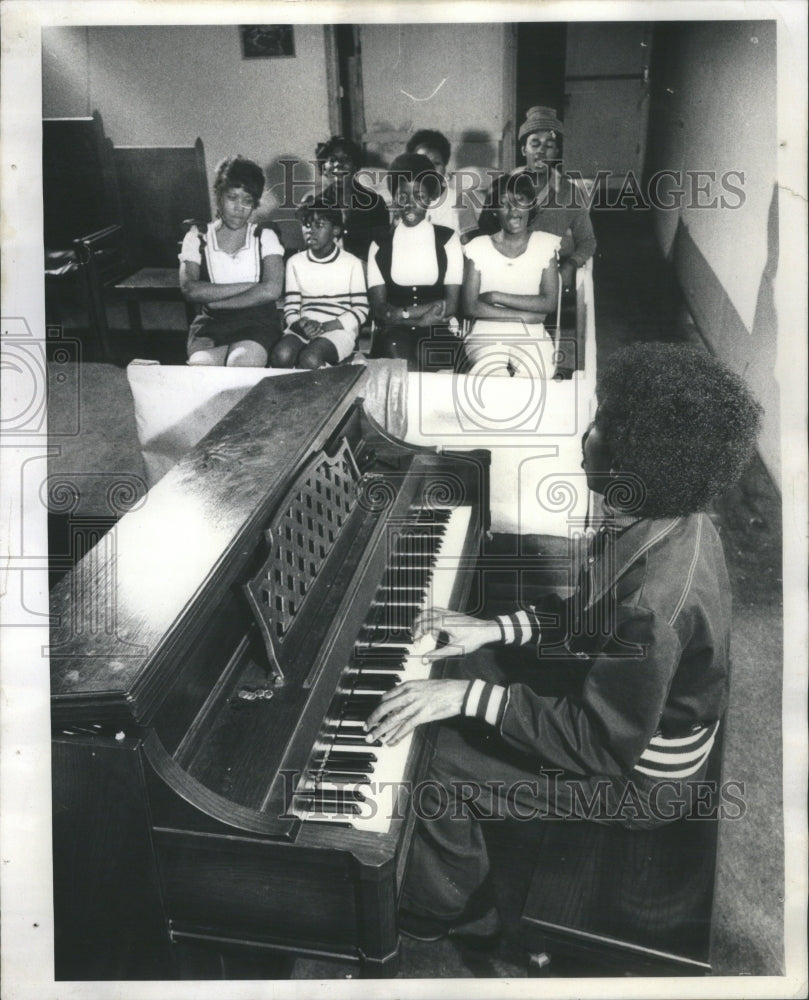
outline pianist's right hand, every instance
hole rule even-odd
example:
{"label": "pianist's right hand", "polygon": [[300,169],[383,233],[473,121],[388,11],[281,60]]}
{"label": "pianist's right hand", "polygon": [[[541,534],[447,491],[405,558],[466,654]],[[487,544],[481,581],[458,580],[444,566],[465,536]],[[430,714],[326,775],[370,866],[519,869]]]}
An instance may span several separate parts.
{"label": "pianist's right hand", "polygon": [[439,647],[423,654],[423,662],[429,662],[450,656],[464,656],[491,642],[499,641],[501,634],[497,622],[479,619],[454,611],[442,608],[433,608],[419,614],[414,621],[413,630],[413,638],[416,643],[425,636],[430,635],[442,644]]}

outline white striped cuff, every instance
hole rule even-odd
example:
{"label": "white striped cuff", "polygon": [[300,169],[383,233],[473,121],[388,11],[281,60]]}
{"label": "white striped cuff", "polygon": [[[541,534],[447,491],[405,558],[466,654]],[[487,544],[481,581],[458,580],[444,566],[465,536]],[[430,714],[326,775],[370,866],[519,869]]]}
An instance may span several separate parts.
{"label": "white striped cuff", "polygon": [[470,682],[463,700],[461,714],[465,716],[478,718],[499,729],[505,710],[507,702],[507,689],[502,686],[489,683],[479,679]]}
{"label": "white striped cuff", "polygon": [[718,719],[713,725],[698,728],[683,737],[667,738],[659,734],[654,736],[640,758],[634,770],[648,776],[663,778],[685,778],[697,773],[706,761],[713,747],[719,724]]}
{"label": "white striped cuff", "polygon": [[541,635],[541,629],[536,615],[521,609],[515,612],[494,617],[500,629],[502,643],[508,645],[522,645],[529,642],[538,643]]}

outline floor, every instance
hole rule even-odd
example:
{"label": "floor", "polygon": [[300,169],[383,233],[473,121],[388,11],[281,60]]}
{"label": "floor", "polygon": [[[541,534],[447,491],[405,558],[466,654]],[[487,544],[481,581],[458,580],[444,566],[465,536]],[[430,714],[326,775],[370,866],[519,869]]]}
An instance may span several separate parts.
{"label": "floor", "polygon": [[[779,975],[783,970],[784,847],[781,790],[781,687],[782,683],[781,516],[779,496],[760,461],[756,459],[739,484],[716,503],[712,516],[723,539],[732,582],[735,613],[733,640],[734,673],[725,750],[725,778],[744,783],[744,810],[738,821],[721,824],[711,956],[715,975]],[[660,256],[647,217],[641,213],[606,212],[593,217],[599,246],[594,272],[599,366],[617,348],[639,339],[700,342],[669,269]],[[491,842],[498,897],[505,920],[505,934],[497,951],[487,957],[465,953],[446,940],[432,945],[403,940],[400,978],[525,978],[528,969],[518,921],[532,865],[530,851],[517,852],[506,842]],[[139,455],[131,453],[132,417],[117,407],[115,419],[94,422],[89,412],[105,413],[105,398],[118,399],[127,390],[123,369],[109,364],[66,367],[66,379],[51,382],[50,425],[54,432],[75,400],[84,399],[84,430],[91,435],[92,463],[99,468],[137,468]],[[146,345],[124,344],[120,363],[141,352],[165,351],[164,361],[182,362],[182,312],[171,320],[172,334],[155,333]],[[299,960],[290,972],[296,979],[351,978],[351,967]],[[59,462],[69,469],[87,458],[86,440],[77,446],[74,438],[63,437]],[[580,967],[559,970],[559,974],[592,975],[604,970]]]}

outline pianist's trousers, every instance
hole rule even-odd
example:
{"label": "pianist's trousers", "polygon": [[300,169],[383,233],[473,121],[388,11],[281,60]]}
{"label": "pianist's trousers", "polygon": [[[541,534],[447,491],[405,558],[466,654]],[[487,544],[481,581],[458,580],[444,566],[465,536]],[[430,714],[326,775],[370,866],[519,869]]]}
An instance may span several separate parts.
{"label": "pianist's trousers", "polygon": [[[543,771],[539,760],[511,749],[493,729],[473,720],[457,719],[437,727],[433,759],[427,776],[414,790],[413,803],[418,815],[408,873],[400,905],[412,912],[452,921],[464,913],[475,891],[484,883],[489,871],[489,860],[481,822],[523,822],[543,816],[581,816],[581,800],[573,795],[571,783],[557,770]],[[525,672],[502,668],[503,650],[482,649],[461,661],[450,661],[446,675],[502,683],[517,680],[523,682],[538,670],[536,659]],[[580,792],[591,800],[599,781],[602,793],[607,782],[607,805],[614,810],[626,785],[620,780],[574,776]]]}

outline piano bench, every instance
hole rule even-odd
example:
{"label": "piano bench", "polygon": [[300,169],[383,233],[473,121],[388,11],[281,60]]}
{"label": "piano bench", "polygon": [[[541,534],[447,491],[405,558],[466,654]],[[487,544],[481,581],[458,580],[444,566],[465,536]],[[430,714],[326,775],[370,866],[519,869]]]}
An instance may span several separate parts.
{"label": "piano bench", "polygon": [[529,975],[568,976],[597,975],[710,975],[709,952],[718,820],[687,818],[650,830],[630,829],[617,824],[605,825],[583,820],[559,820],[542,822],[537,854],[541,860],[535,868],[521,918],[522,934],[529,953]]}

